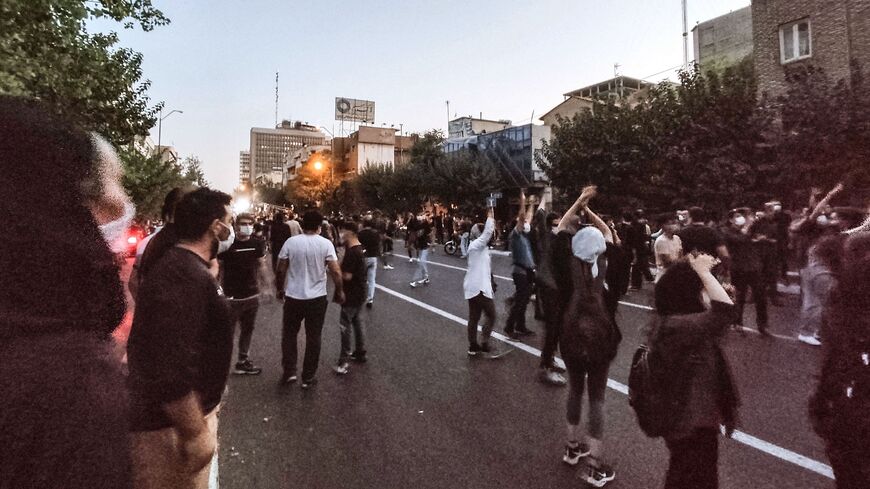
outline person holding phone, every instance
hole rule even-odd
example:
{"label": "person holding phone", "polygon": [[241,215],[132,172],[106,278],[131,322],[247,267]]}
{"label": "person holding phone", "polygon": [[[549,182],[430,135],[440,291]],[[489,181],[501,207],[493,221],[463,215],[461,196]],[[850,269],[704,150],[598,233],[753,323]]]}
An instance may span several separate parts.
{"label": "person holding phone", "polygon": [[[469,317],[467,325],[467,331],[469,344],[468,355],[474,357],[480,354],[492,359],[499,358],[503,355],[489,342],[496,316],[490,254],[488,244],[495,230],[494,208],[490,205],[487,214],[485,225],[476,224],[471,228],[468,249],[468,268],[463,282],[464,294],[469,306]],[[478,342],[478,324],[482,315],[486,316],[480,342]],[[488,204],[492,204],[492,199],[487,199]]]}

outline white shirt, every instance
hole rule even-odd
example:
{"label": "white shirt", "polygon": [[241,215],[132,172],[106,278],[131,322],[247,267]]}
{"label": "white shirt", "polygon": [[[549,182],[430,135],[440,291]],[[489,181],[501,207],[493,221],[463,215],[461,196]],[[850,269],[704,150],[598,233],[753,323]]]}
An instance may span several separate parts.
{"label": "white shirt", "polygon": [[337,257],[334,246],[330,241],[318,235],[302,234],[289,238],[284,244],[279,254],[279,259],[284,259],[289,261],[285,287],[285,295],[294,299],[301,300],[315,299],[327,295],[327,280],[326,271],[328,262],[337,261]]}
{"label": "white shirt", "polygon": [[488,218],[482,233],[478,238],[468,244],[467,257],[468,268],[463,282],[465,297],[467,299],[471,299],[482,293],[486,297],[492,299],[494,296],[492,288],[491,265],[491,259],[488,244],[494,232],[495,226],[495,222],[493,218]]}
{"label": "white shirt", "polygon": [[674,235],[672,239],[668,239],[664,233],[655,240],[654,248],[657,270],[657,274],[654,280],[657,282],[664,272],[665,268],[664,264],[661,259],[661,255],[666,255],[670,257],[672,261],[679,259],[682,253],[682,245],[680,237],[678,235]]}
{"label": "white shirt", "polygon": [[138,263],[143,254],[148,244],[153,237],[162,230],[163,226],[160,226],[152,233],[140,241],[137,246],[135,258]]}

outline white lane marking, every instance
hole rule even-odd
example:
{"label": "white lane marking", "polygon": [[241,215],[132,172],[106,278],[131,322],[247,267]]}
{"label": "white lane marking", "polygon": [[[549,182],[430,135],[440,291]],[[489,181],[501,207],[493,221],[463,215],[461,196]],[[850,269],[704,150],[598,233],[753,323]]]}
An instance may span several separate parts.
{"label": "white lane marking", "polygon": [[[814,460],[782,447],[775,445],[743,432],[735,430],[732,439],[738,442],[773,456],[787,462],[801,467],[830,479],[834,478],[832,468],[828,465]],[[467,327],[467,320],[381,285],[375,285],[379,290],[459,324]],[[538,349],[523,343],[515,341],[501,334],[493,332],[492,336],[516,348],[539,357],[542,352]],[[612,379],[608,379],[608,387],[623,394],[628,395],[628,386]],[[555,360],[558,365],[564,368],[564,363],[562,359],[557,357]]]}
{"label": "white lane marking", "polygon": [[212,463],[210,468],[209,481],[208,485],[209,489],[219,489],[219,481],[218,458],[218,453],[217,449],[212,459]]}
{"label": "white lane marking", "polygon": [[[650,306],[623,301],[620,301],[619,304],[647,311],[654,311],[654,308]],[[436,262],[429,260],[428,264],[461,271],[467,271],[467,269],[462,267]],[[770,337],[793,342],[798,342],[797,338],[790,336],[770,333]],[[758,335],[762,334],[756,329],[745,327],[741,327],[742,331]],[[511,281],[514,280],[510,277],[497,275],[493,275],[495,278],[507,281]],[[406,257],[408,255],[396,255]]]}

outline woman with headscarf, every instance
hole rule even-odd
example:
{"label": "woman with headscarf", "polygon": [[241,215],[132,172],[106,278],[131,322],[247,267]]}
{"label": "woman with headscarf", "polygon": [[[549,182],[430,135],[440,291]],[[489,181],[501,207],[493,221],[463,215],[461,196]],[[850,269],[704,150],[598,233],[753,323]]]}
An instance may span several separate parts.
{"label": "woman with headscarf", "polygon": [[[470,235],[471,240],[468,249],[468,268],[463,282],[464,294],[469,306],[469,317],[467,325],[467,331],[469,346],[467,354],[472,357],[482,354],[492,359],[499,358],[503,355],[489,342],[496,316],[490,254],[488,244],[493,234],[495,227],[494,213],[493,209],[489,208],[485,225],[476,224],[471,228]],[[482,315],[486,316],[482,334],[482,341],[478,342],[478,324]]]}
{"label": "woman with headscarf", "polygon": [[0,448],[0,486],[14,488],[129,488],[130,470],[126,396],[119,358],[111,353],[111,334],[123,317],[125,306],[123,290],[113,252],[124,250],[124,236],[135,211],[120,183],[122,167],[108,143],[51,114],[44,106],[32,100],[2,96],[0,105],[0,210],[6,221],[0,245]]}

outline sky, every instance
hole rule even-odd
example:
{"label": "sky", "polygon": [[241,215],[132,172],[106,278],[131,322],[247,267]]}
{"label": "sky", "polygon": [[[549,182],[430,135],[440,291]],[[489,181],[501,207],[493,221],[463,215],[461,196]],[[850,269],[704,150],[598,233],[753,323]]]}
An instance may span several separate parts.
{"label": "sky", "polygon": [[[102,22],[91,23],[91,30],[118,30],[122,45],[143,53],[143,78],[152,82],[149,92],[152,103],[165,102],[164,112],[183,110],[163,120],[162,144],[175,146],[182,156],[198,155],[212,186],[228,192],[237,186],[239,150],[248,150],[250,127],[275,127],[275,71],[280,73],[278,117],[322,126],[337,135],[340,128],[334,117],[334,97],[375,100],[375,125],[403,125],[404,132],[423,132],[435,127],[446,131],[449,99],[449,117],[469,115],[527,123],[533,115],[537,119],[563,100],[563,93],[614,77],[614,63],[620,74],[656,81],[672,75],[682,62],[681,0],[245,0],[152,0],[172,22],[148,33]],[[688,27],[748,5],[750,0],[688,0]],[[688,50],[692,59],[691,32]],[[157,127],[151,137],[157,141]]]}

